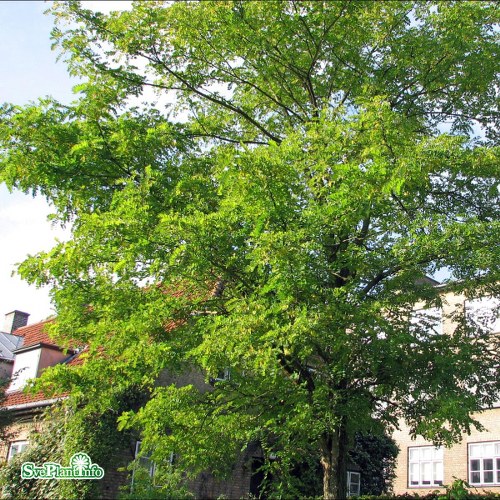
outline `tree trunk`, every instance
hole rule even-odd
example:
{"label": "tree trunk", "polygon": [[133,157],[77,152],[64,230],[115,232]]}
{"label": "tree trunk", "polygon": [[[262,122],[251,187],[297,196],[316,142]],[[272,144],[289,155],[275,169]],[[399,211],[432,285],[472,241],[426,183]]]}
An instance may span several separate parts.
{"label": "tree trunk", "polygon": [[341,500],[347,498],[347,436],[345,431],[345,427],[342,423],[339,427],[332,432],[324,434],[321,444],[321,463],[323,470],[323,496],[325,500]]}

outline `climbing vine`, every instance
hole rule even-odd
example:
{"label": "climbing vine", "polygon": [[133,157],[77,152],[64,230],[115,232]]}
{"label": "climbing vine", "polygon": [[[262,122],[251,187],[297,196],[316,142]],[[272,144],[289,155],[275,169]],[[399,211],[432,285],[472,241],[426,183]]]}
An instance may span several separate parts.
{"label": "climbing vine", "polygon": [[74,399],[67,400],[49,408],[35,420],[35,424],[29,438],[29,447],[22,453],[17,455],[0,469],[0,486],[8,498],[17,499],[29,498],[33,500],[52,498],[63,498],[69,500],[91,499],[101,496],[102,481],[98,480],[72,481],[21,479],[21,466],[23,462],[33,462],[40,465],[46,462],[53,462],[67,465],[72,455],[79,452],[87,453],[95,463],[104,468],[106,472],[116,469],[118,465],[125,465],[133,460],[135,436],[132,431],[118,431],[116,421],[121,412],[135,406],[143,396],[137,391],[130,390],[125,394],[117,396],[113,406],[102,411],[98,411],[92,405],[77,404]]}

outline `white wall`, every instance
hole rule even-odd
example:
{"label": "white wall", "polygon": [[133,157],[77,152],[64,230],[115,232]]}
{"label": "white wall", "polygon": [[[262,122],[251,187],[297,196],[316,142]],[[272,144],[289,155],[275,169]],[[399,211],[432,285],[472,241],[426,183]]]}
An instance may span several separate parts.
{"label": "white wall", "polygon": [[10,392],[22,389],[25,386],[28,379],[35,378],[37,375],[42,348],[39,348],[15,354],[14,368],[13,369],[13,379],[7,391]]}

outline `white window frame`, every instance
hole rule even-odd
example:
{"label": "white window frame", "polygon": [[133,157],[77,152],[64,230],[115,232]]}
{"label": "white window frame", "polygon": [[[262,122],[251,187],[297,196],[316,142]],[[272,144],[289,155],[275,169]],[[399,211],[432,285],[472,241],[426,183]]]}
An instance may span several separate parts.
{"label": "white window frame", "polygon": [[[500,441],[490,441],[486,442],[468,443],[468,474],[470,486],[491,486],[500,485]],[[492,481],[487,481],[488,476],[490,472]]]}
{"label": "white window frame", "polygon": [[[356,496],[360,496],[361,484],[361,473],[354,471],[347,471],[347,496],[349,497]],[[357,480],[353,482],[353,478],[357,478]]]}
{"label": "white window frame", "polygon": [[26,440],[18,440],[20,441],[15,441],[10,443],[9,448],[7,460],[8,461],[12,460],[16,455],[25,451],[29,444],[30,443]]}
{"label": "white window frame", "polygon": [[[155,474],[157,466],[155,462],[151,460],[151,452],[146,455],[141,455],[140,452],[142,441],[136,441],[134,458],[138,461],[139,467],[144,467],[148,472],[150,477],[153,478],[153,486],[160,487],[160,485],[155,485]],[[174,465],[175,455],[172,451],[169,457],[168,463],[172,466]],[[134,479],[136,468],[135,466],[132,472],[131,486],[131,490],[133,491],[134,483]]]}
{"label": "white window frame", "polygon": [[219,372],[216,377],[211,377],[209,381],[210,381],[211,386],[218,382],[226,382],[231,380],[231,372],[230,368],[227,367]]}
{"label": "white window frame", "polygon": [[430,446],[424,446],[408,447],[408,488],[431,488],[443,486],[444,467],[443,454],[443,447]]}
{"label": "white window frame", "polygon": [[134,458],[138,461],[140,466],[142,466],[148,470],[150,477],[153,477],[156,469],[156,465],[151,459],[151,452],[146,455],[141,455],[140,452],[142,441],[136,441],[135,452]]}

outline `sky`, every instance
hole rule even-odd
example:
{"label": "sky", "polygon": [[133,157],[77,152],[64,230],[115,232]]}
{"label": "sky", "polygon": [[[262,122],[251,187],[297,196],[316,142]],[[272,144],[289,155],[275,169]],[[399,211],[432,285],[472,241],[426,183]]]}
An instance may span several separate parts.
{"label": "sky", "polygon": [[[62,61],[57,61],[57,53],[51,50],[50,32],[52,28],[52,17],[43,13],[50,6],[50,2],[38,0],[34,1],[0,1],[0,103],[7,102],[22,105],[48,95],[62,102],[69,102],[73,99],[72,88],[77,82],[70,78]],[[3,315],[16,309],[30,313],[30,323],[36,322],[54,314],[47,288],[38,289],[28,284],[15,275],[16,264],[21,262],[29,255],[48,250],[53,247],[57,239],[64,240],[69,238],[69,230],[53,227],[47,219],[52,210],[43,198],[30,196],[19,192],[9,193],[4,185],[0,185],[0,331],[3,325]],[[130,8],[131,1],[82,1],[87,8],[105,12]]]}
{"label": "sky", "polygon": [[[62,61],[57,62],[57,53],[51,50],[50,32],[52,28],[52,17],[43,13],[49,6],[49,2],[40,1],[0,1],[0,103],[24,104],[49,95],[62,102],[70,102],[72,98],[72,87],[78,82],[70,78]],[[9,193],[4,185],[0,185],[0,331],[3,325],[3,315],[16,309],[30,313],[29,323],[36,322],[54,314],[47,288],[36,289],[12,274],[16,269],[16,263],[22,262],[28,254],[32,255],[52,248],[57,240],[69,239],[69,231],[51,225],[47,218],[52,209],[42,197],[34,197],[19,192]],[[105,12],[127,8],[131,2],[83,1],[88,8],[101,10]]]}

